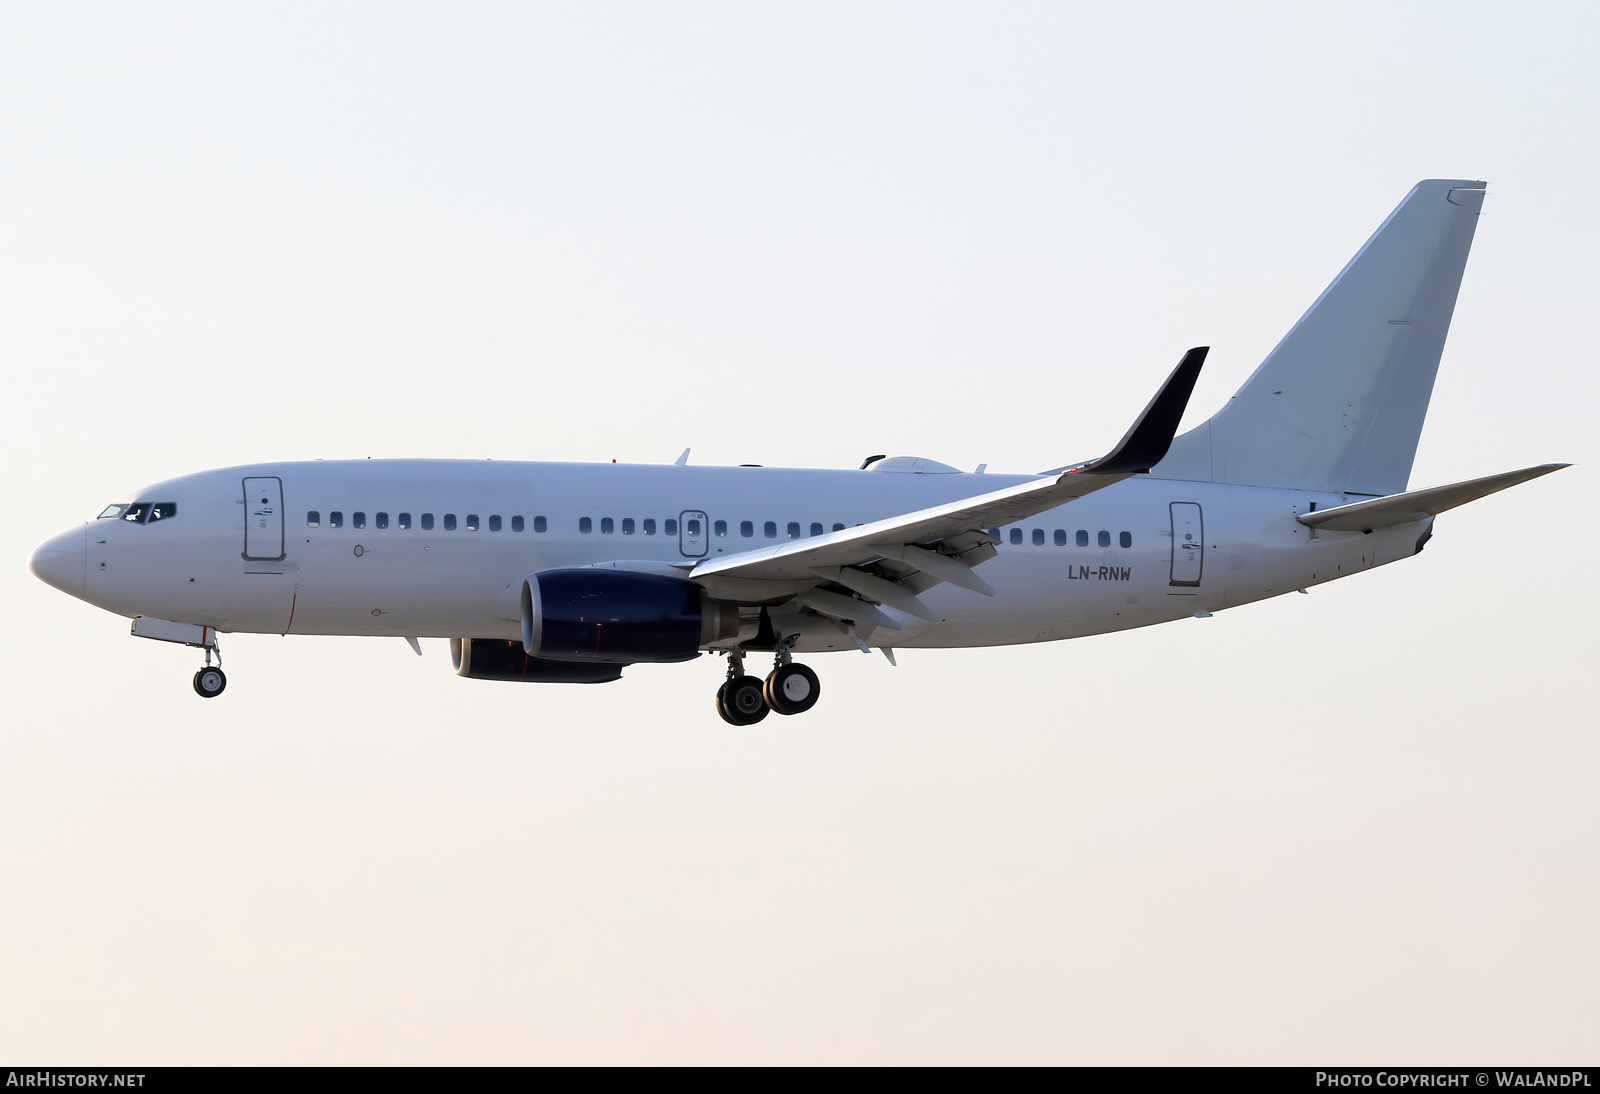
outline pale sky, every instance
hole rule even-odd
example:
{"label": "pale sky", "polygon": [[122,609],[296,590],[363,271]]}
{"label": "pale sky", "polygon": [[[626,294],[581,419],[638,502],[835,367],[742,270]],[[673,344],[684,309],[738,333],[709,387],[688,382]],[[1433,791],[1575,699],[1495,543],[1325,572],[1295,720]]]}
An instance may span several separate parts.
{"label": "pale sky", "polygon": [[[11,4],[0,10],[0,449],[15,503],[0,529],[4,712],[0,738],[0,1058],[42,1063],[1570,1063],[1600,1051],[1600,748],[1595,711],[1596,355],[1597,7],[1591,4],[1407,4]],[[458,680],[442,643],[225,635],[228,693],[207,703],[189,689],[197,651],[129,638],[128,623],[33,580],[24,563],[34,545],[141,483],[262,458],[425,456],[600,460],[850,466],[879,451],[1029,472],[1103,452],[1189,345],[1213,345],[1189,418],[1220,406],[1418,178],[1491,181],[1412,482],[1415,487],[1556,460],[1579,466],[1442,516],[1423,556],[1311,592],[1133,633],[1008,649],[815,656],[824,696],[811,713],[736,730],[712,712],[721,659],[635,668],[603,688]]]}

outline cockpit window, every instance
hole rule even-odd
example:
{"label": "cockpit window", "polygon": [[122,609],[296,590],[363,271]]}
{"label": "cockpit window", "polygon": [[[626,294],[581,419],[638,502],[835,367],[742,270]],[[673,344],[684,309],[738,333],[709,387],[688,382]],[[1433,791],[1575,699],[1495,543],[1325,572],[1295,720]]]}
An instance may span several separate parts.
{"label": "cockpit window", "polygon": [[177,511],[176,503],[170,502],[139,502],[130,504],[118,503],[108,506],[96,519],[120,519],[136,523],[150,523],[175,516]]}

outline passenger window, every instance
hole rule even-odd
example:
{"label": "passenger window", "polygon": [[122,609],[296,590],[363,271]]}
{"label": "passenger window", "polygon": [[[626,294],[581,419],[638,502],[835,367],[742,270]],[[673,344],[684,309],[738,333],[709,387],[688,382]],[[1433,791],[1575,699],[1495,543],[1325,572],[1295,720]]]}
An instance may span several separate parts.
{"label": "passenger window", "polygon": [[647,518],[642,521],[644,535],[651,536],[657,534],[657,525],[654,518]]}
{"label": "passenger window", "polygon": [[722,537],[726,537],[728,533],[728,528],[726,520],[717,520],[714,524],[714,531],[717,536]]}
{"label": "passenger window", "polygon": [[601,519],[600,529],[602,534],[614,534],[615,526],[613,518],[607,517]]}
{"label": "passenger window", "polygon": [[745,538],[751,538],[754,534],[754,529],[753,522],[747,520],[740,523],[740,535]]}
{"label": "passenger window", "polygon": [[1053,540],[1055,545],[1059,547],[1063,547],[1067,545],[1067,535],[1064,529],[1056,529],[1053,534]]}
{"label": "passenger window", "polygon": [[788,522],[786,530],[788,539],[796,539],[800,538],[800,524],[797,522]]}
{"label": "passenger window", "polygon": [[343,526],[343,514],[339,511],[331,511],[329,515],[329,523],[331,528],[339,528]]}
{"label": "passenger window", "polygon": [[634,518],[624,518],[622,522],[622,534],[629,535],[635,534],[636,528],[636,524]]}
{"label": "passenger window", "polygon": [[687,534],[691,536],[697,536],[701,534],[701,522],[697,519],[690,519],[686,524]]}
{"label": "passenger window", "polygon": [[1019,545],[1023,542],[1023,534],[1021,528],[1011,528],[1009,537],[1012,544]]}
{"label": "passenger window", "polygon": [[1045,541],[1045,537],[1044,530],[1040,528],[1036,528],[1032,530],[1032,541],[1034,545],[1044,545]]}
{"label": "passenger window", "polygon": [[592,519],[586,516],[579,519],[579,530],[581,534],[592,534]]}
{"label": "passenger window", "polygon": [[810,527],[810,535],[814,537],[819,536],[824,534],[823,525],[819,522],[813,522]]}
{"label": "passenger window", "polygon": [[1003,540],[1002,530],[998,528],[993,528],[986,530],[988,535],[997,542],[999,542]]}
{"label": "passenger window", "polygon": [[166,503],[156,503],[152,505],[148,521],[153,522],[169,518],[176,515],[176,503],[168,502]]}
{"label": "passenger window", "polygon": [[1108,531],[1101,530],[1097,534],[1097,542],[1099,547],[1104,548],[1110,546],[1110,535]]}
{"label": "passenger window", "polygon": [[511,522],[511,530],[516,533],[521,533],[525,531],[525,521],[523,516],[519,515],[513,515]]}
{"label": "passenger window", "polygon": [[771,521],[766,521],[763,526],[763,531],[765,538],[772,539],[776,538],[777,534],[777,527],[775,522]]}
{"label": "passenger window", "polygon": [[543,533],[547,531],[548,526],[548,522],[546,517],[542,515],[537,515],[534,520],[534,531],[537,533]]}
{"label": "passenger window", "polygon": [[446,513],[443,519],[443,529],[447,531],[452,531],[456,530],[457,524],[457,520],[455,514]]}
{"label": "passenger window", "polygon": [[378,529],[387,529],[389,521],[388,513],[384,512],[379,512],[375,514],[375,527]]}
{"label": "passenger window", "polygon": [[1075,538],[1075,544],[1079,547],[1087,547],[1089,543],[1088,532],[1081,529],[1076,531]]}
{"label": "passenger window", "polygon": [[424,513],[421,518],[420,527],[424,530],[432,530],[435,525],[435,519],[433,514],[429,513]]}
{"label": "passenger window", "polygon": [[674,536],[678,534],[678,521],[674,518],[669,518],[664,521],[663,527],[664,533],[668,536]]}
{"label": "passenger window", "polygon": [[320,515],[319,511],[308,511],[306,519],[307,526],[314,528],[319,527],[320,519]]}
{"label": "passenger window", "polygon": [[1119,533],[1119,543],[1122,548],[1132,548],[1132,537],[1130,532],[1123,531]]}
{"label": "passenger window", "polygon": [[839,523],[835,522],[832,527],[832,531],[836,532],[844,530],[845,526],[843,523]]}
{"label": "passenger window", "polygon": [[498,515],[491,515],[489,519],[489,523],[488,527],[491,532],[500,532],[502,529],[502,517]]}
{"label": "passenger window", "polygon": [[397,527],[402,530],[410,529],[412,522],[412,514],[403,512],[398,515],[397,522]]}
{"label": "passenger window", "polygon": [[467,517],[466,529],[470,531],[477,531],[480,527],[480,522],[478,514],[469,514]]}
{"label": "passenger window", "polygon": [[364,529],[366,525],[366,513],[359,511],[352,513],[352,526],[357,529]]}

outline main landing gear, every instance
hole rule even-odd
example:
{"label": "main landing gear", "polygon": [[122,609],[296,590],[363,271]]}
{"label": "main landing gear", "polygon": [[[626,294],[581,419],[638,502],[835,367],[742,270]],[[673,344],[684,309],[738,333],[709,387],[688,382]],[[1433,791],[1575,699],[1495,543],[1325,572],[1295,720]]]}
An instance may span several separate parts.
{"label": "main landing gear", "polygon": [[[196,693],[204,698],[214,698],[222,693],[226,686],[226,678],[221,667],[220,650],[213,647],[205,647],[206,664],[194,675],[193,686]],[[211,656],[214,649],[217,654],[217,665],[211,666]]]}
{"label": "main landing gear", "polygon": [[816,674],[805,665],[789,663],[777,666],[764,682],[763,695],[768,706],[778,714],[791,715],[802,713],[814,706],[820,695],[820,683]]}
{"label": "main landing gear", "polygon": [[789,643],[779,645],[773,670],[764,680],[744,674],[742,650],[729,650],[727,678],[716,694],[716,709],[723,719],[733,725],[751,725],[762,720],[771,711],[783,715],[800,714],[812,708],[820,696],[820,680],[810,668],[790,660]]}
{"label": "main landing gear", "polygon": [[769,710],[763,694],[763,682],[759,678],[742,674],[742,666],[736,656],[731,654],[727,680],[718,690],[716,697],[716,708],[720,716],[729,723],[737,726],[752,725],[766,717]]}

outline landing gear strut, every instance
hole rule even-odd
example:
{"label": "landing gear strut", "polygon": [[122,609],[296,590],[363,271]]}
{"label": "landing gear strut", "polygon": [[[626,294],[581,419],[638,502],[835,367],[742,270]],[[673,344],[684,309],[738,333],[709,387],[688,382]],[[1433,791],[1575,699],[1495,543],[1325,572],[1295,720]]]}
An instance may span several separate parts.
{"label": "landing gear strut", "polygon": [[765,718],[769,711],[787,715],[803,713],[813,706],[820,695],[820,683],[815,673],[806,666],[791,662],[790,651],[793,638],[779,642],[774,669],[764,680],[745,674],[742,650],[728,650],[727,678],[716,694],[716,709],[723,719],[733,725],[751,725]]}
{"label": "landing gear strut", "polygon": [[802,713],[813,707],[820,696],[820,682],[815,673],[806,666],[792,662],[789,654],[791,640],[780,643],[774,668],[764,682],[763,695],[768,707],[781,715],[792,715]]}
{"label": "landing gear strut", "polygon": [[[220,649],[212,646],[205,648],[205,666],[196,672],[193,679],[193,687],[197,694],[204,698],[212,698],[220,695],[226,686],[226,678],[221,667]],[[217,665],[211,666],[211,657],[214,650],[217,656]]]}
{"label": "landing gear strut", "polygon": [[763,685],[761,679],[744,674],[742,651],[733,650],[728,653],[727,679],[716,694],[716,709],[720,716],[730,724],[738,726],[752,725],[766,717],[769,709],[763,695]]}

